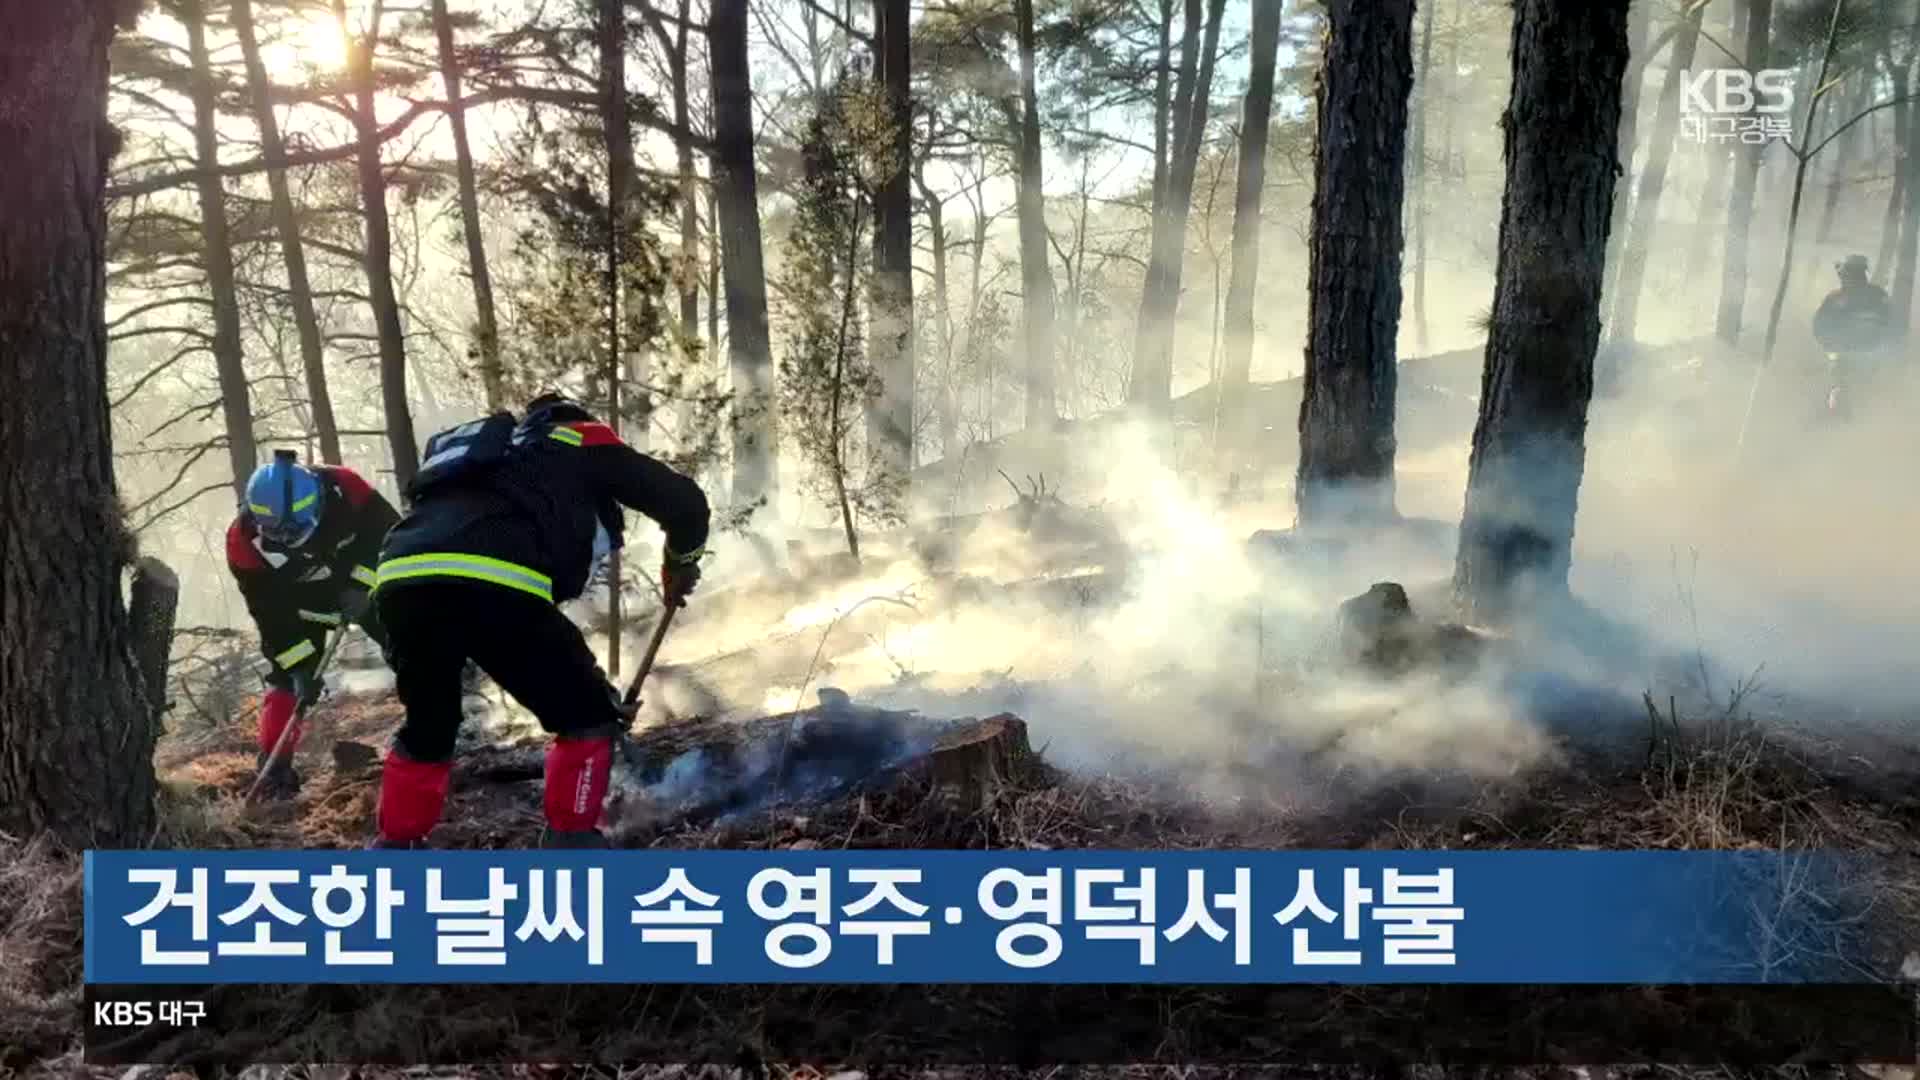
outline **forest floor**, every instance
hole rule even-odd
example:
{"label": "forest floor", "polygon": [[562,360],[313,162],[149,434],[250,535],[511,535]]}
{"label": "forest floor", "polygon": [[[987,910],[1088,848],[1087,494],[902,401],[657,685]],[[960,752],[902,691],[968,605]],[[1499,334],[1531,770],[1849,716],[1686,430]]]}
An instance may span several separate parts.
{"label": "forest floor", "polygon": [[[1134,475],[1140,500],[1086,505],[1027,490],[1009,508],[944,520],[934,535],[872,538],[861,563],[823,554],[753,580],[710,579],[675,626],[648,691],[639,737],[656,769],[619,778],[609,830],[627,847],[773,849],[1840,849],[1884,856],[1881,917],[1861,963],[1898,967],[1920,943],[1920,745],[1904,734],[1920,711],[1912,702],[1866,725],[1843,703],[1765,694],[1720,676],[1685,630],[1654,640],[1588,611],[1539,629],[1539,638],[1486,636],[1473,663],[1386,674],[1358,669],[1340,645],[1337,605],[1377,580],[1404,580],[1422,617],[1434,610],[1452,539],[1423,525],[1327,550],[1260,541],[1263,526],[1287,517],[1258,498],[1200,500]],[[361,661],[313,716],[299,762],[306,784],[297,800],[257,810],[239,804],[254,775],[253,699],[229,694],[230,708],[176,708],[158,757],[164,811],[154,847],[358,849],[370,838],[378,770],[328,753],[339,742],[383,750],[402,714],[376,661]],[[81,878],[78,860],[43,841],[0,838],[0,1074],[167,1077],[167,1070],[88,1070],[79,1059]],[[1429,1060],[1409,990],[1357,987],[1322,1016],[1241,1015],[1205,996],[1156,1020],[1167,1034],[1156,1066],[1077,1070],[934,1069],[927,1076],[1365,1075],[1371,1070],[1201,1069],[1175,1065],[1214,1023],[1258,1023],[1274,1046],[1324,1046],[1331,1029],[1347,1041],[1333,1057]],[[811,1080],[926,1051],[925,1010],[985,1008],[964,989],[928,988],[925,1006],[892,1019],[818,1006],[806,1022],[832,1028],[833,1060],[785,1061],[767,990],[719,987],[700,1000],[697,1039],[746,1052],[764,1072],[732,1066],[600,1071],[603,1076],[769,1076]],[[455,848],[532,848],[541,832],[538,726],[490,687],[472,697],[452,796],[435,844]],[[939,776],[911,767],[939,729],[998,714],[1021,717],[1035,760],[972,809],[941,797]],[[563,1037],[548,1002],[525,1001],[511,1017],[448,1015],[461,1006],[425,992],[397,1003],[379,1022],[396,1029],[432,1013],[451,1031],[441,1059],[460,1060]],[[878,717],[891,742],[855,747],[803,787],[770,789],[738,749],[786,742],[828,714]],[[1496,1025],[1548,1061],[1581,1059],[1560,1041],[1572,1026],[1548,993]],[[248,1076],[577,1075],[581,1070],[523,1066],[449,1069],[256,1067]],[[1538,1067],[1514,1076],[1728,1075],[1723,1069]],[[1627,987],[1606,1009],[1639,1023],[1667,1008]],[[633,1031],[610,1029],[586,1056],[617,1057]],[[1461,416],[1427,427],[1435,445],[1458,439]],[[638,1011],[642,987],[599,1005]],[[302,1037],[282,1032],[274,1043],[284,1061]],[[639,606],[630,634],[643,636],[652,613]],[[1913,1068],[1865,1070],[1866,1075],[1912,1077]],[[1485,1017],[1452,1016],[1454,1026],[1489,1026]]]}

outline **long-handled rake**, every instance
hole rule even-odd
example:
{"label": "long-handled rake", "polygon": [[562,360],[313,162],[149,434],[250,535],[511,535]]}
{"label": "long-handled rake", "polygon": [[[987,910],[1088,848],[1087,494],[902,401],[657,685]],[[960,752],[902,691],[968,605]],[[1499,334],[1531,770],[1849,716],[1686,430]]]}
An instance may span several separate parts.
{"label": "long-handled rake", "polygon": [[[254,801],[258,791],[266,776],[280,759],[282,749],[291,735],[304,720],[309,702],[302,701],[297,703],[294,713],[281,732],[262,765],[259,773],[248,790],[244,803],[251,805]],[[313,676],[316,685],[329,666],[346,634],[347,626],[343,624],[331,637],[315,668]]]}

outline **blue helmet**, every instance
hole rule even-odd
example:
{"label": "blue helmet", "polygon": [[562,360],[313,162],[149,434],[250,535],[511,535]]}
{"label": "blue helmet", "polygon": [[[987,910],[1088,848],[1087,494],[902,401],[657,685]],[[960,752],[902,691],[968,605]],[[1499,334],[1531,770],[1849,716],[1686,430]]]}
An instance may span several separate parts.
{"label": "blue helmet", "polygon": [[279,546],[296,548],[308,540],[319,525],[323,508],[323,494],[318,477],[310,470],[297,464],[295,452],[289,450],[278,450],[272,463],[258,467],[247,482],[246,509],[262,538]]}

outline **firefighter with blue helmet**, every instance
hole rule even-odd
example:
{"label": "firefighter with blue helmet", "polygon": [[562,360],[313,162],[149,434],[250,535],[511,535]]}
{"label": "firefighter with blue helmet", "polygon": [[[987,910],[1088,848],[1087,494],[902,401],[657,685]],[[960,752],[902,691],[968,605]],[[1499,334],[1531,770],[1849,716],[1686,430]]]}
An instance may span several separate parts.
{"label": "firefighter with blue helmet", "polygon": [[270,663],[257,731],[260,768],[278,743],[282,751],[265,773],[262,793],[283,797],[296,793],[301,781],[290,760],[300,736],[294,717],[300,706],[314,701],[323,689],[316,669],[330,634],[347,623],[358,624],[384,649],[387,635],[368,599],[375,582],[380,547],[389,528],[400,518],[395,508],[354,470],[336,465],[301,465],[292,450],[282,450],[250,476],[241,508],[226,532],[227,561],[258,631],[262,652]]}

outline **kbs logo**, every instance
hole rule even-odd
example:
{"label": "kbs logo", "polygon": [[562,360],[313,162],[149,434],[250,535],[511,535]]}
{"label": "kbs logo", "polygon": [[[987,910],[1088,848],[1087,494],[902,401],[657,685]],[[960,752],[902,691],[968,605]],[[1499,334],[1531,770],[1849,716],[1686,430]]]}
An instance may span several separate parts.
{"label": "kbs logo", "polygon": [[205,1015],[204,1003],[197,1001],[163,1001],[159,1002],[114,1000],[94,1002],[92,1012],[94,1025],[100,1027],[145,1027],[157,1022],[177,1026],[196,1026]]}
{"label": "kbs logo", "polygon": [[1714,68],[1689,71],[1682,83],[1682,137],[1693,142],[1737,142],[1754,145],[1778,139],[1787,139],[1791,133],[1791,112],[1794,106],[1793,73],[1788,69],[1763,69],[1755,73],[1739,68]]}
{"label": "kbs logo", "polygon": [[1763,69],[1755,73],[1739,68],[1712,68],[1688,72],[1682,86],[1682,107],[1684,112],[1712,116],[1743,115],[1754,112],[1769,114],[1790,113],[1794,105],[1792,73],[1789,69]]}

